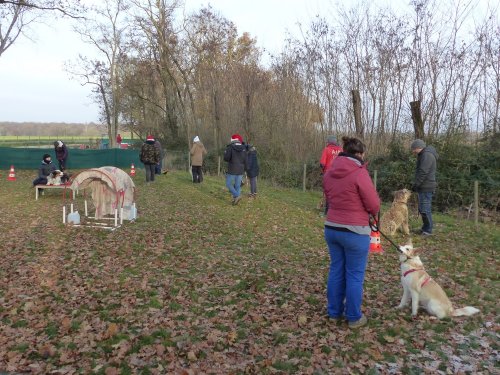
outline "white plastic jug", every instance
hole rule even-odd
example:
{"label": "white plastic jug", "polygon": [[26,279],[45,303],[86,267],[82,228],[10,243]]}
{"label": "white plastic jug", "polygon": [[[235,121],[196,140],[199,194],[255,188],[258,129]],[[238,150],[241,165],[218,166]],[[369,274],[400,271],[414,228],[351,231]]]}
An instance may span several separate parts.
{"label": "white plastic jug", "polygon": [[73,213],[68,214],[67,219],[68,224],[80,224],[80,215],[78,211],[71,212]]}
{"label": "white plastic jug", "polygon": [[137,210],[135,205],[133,205],[130,210],[129,220],[135,220],[137,217]]}

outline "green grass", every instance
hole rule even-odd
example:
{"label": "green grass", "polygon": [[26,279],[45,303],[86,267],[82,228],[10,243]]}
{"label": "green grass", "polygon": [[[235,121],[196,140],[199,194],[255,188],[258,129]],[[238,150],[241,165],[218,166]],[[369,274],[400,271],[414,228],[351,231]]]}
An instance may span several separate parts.
{"label": "green grass", "polygon": [[[202,184],[193,185],[187,173],[174,171],[146,187],[141,170],[134,181],[137,186],[138,220],[112,232],[64,227],[60,221],[63,201],[57,194],[43,196],[36,203],[30,184],[32,172],[20,171],[15,183],[0,179],[0,225],[6,235],[0,250],[0,348],[8,348],[11,354],[0,349],[0,369],[6,368],[9,356],[20,356],[15,372],[28,372],[30,363],[43,362],[48,373],[66,366],[57,359],[70,353],[75,361],[65,365],[80,373],[104,373],[111,365],[123,373],[156,373],[180,372],[188,368],[202,368],[208,373],[217,373],[222,362],[234,373],[293,373],[378,372],[423,373],[428,366],[438,364],[446,371],[453,368],[453,356],[461,358],[473,350],[479,354],[472,359],[476,372],[495,372],[494,351],[498,349],[494,327],[498,322],[498,264],[496,253],[500,229],[492,224],[473,225],[450,215],[435,213],[436,230],[432,238],[413,237],[414,246],[422,248],[421,258],[432,277],[441,284],[456,307],[472,305],[482,310],[480,315],[437,321],[421,310],[416,320],[411,319],[409,309],[401,311],[394,309],[402,297],[397,252],[383,239],[384,254],[370,255],[366,275],[363,308],[369,319],[368,326],[351,333],[344,321],[336,325],[325,320],[325,288],[329,259],[323,236],[323,220],[316,208],[321,193],[272,187],[259,180],[259,197],[254,200],[245,197],[238,206],[232,206],[222,178],[207,176]],[[57,358],[42,358],[38,353],[45,343],[57,348]],[[421,225],[411,208],[411,228],[416,229]],[[117,332],[110,336],[107,332],[110,323],[116,323]],[[393,238],[398,244],[408,239],[399,233]],[[79,209],[82,204],[81,194],[74,203]],[[71,319],[68,327],[61,324],[64,317]],[[196,353],[196,360],[187,359],[190,352]],[[306,323],[299,324],[298,317],[306,317]]]}

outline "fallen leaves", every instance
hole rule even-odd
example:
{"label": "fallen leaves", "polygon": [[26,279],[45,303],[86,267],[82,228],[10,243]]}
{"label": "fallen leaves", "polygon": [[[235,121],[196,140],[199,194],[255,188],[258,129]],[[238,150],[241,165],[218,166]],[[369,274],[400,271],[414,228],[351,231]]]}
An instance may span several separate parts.
{"label": "fallen leaves", "polygon": [[[4,194],[0,194],[0,224],[18,240],[0,242],[0,371],[71,374],[79,372],[113,374],[126,372],[159,374],[240,373],[359,373],[364,372],[399,373],[405,366],[416,370],[487,372],[493,367],[494,337],[499,328],[494,315],[496,299],[489,265],[496,259],[468,256],[468,267],[462,267],[460,254],[467,254],[466,248],[448,238],[439,244],[439,235],[433,236],[438,245],[426,251],[431,271],[433,263],[443,270],[445,283],[453,292],[451,299],[462,302],[468,298],[481,304],[482,316],[448,322],[436,321],[422,313],[414,323],[410,318],[410,312],[394,310],[401,296],[397,258],[388,251],[382,256],[370,257],[365,284],[364,307],[370,322],[358,332],[349,331],[345,322],[333,324],[325,318],[325,283],[329,259],[321,232],[322,224],[315,211],[302,209],[316,200],[294,191],[281,191],[273,197],[272,188],[250,204],[245,200],[235,209],[223,197],[212,193],[222,181],[209,177],[196,190],[183,173],[173,173],[139,195],[140,219],[113,232],[68,228],[52,220],[35,220],[38,216],[59,217],[61,199],[42,199],[33,207],[25,202],[28,190],[10,191],[8,199],[16,204],[9,207]],[[489,277],[476,280],[482,290],[475,295],[468,283],[477,268]],[[300,210],[282,199],[302,202]],[[447,259],[448,249],[453,249],[454,256]],[[21,215],[30,216],[29,222],[23,221]]]}

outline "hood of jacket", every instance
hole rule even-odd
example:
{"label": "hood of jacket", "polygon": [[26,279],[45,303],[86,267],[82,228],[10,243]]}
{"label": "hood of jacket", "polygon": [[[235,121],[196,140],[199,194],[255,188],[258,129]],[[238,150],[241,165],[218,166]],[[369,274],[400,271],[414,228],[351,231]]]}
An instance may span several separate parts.
{"label": "hood of jacket", "polygon": [[[337,179],[343,178],[356,171],[362,168],[366,169],[367,164],[359,159],[352,155],[343,152],[338,155],[338,157],[334,159],[331,169],[331,175],[335,178],[339,178]],[[335,166],[335,168],[332,167]]]}
{"label": "hood of jacket", "polygon": [[429,153],[433,154],[437,161],[439,157],[439,156],[436,150],[433,146],[427,146],[420,152],[419,156],[424,154],[425,153]]}
{"label": "hood of jacket", "polygon": [[245,146],[243,144],[236,142],[234,142],[230,144],[230,146],[234,151],[241,152],[246,150]]}

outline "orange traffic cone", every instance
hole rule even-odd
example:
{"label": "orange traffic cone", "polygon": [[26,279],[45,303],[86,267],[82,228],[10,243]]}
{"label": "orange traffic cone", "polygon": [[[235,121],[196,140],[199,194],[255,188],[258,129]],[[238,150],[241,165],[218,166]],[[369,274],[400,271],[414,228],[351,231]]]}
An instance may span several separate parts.
{"label": "orange traffic cone", "polygon": [[134,177],[136,173],[134,164],[132,162],[131,167],[130,176],[133,177]]}
{"label": "orange traffic cone", "polygon": [[381,245],[380,235],[380,231],[373,231],[372,229],[370,236],[370,243],[369,252],[372,253],[383,253],[383,249]]}
{"label": "orange traffic cone", "polygon": [[7,180],[10,181],[16,181],[16,177],[14,167],[15,166],[11,165]]}

